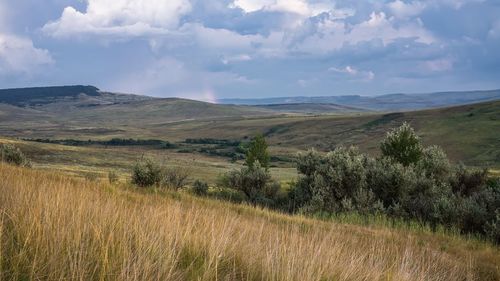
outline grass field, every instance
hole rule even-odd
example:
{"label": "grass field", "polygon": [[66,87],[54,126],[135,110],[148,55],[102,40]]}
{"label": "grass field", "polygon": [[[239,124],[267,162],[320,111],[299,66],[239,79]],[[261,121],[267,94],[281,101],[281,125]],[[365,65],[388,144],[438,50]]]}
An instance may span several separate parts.
{"label": "grass field", "polygon": [[[0,108],[0,135],[7,137],[64,139],[68,138],[109,140],[114,137],[147,139],[152,138],[175,142],[183,141],[188,138],[210,138],[240,140],[251,137],[258,133],[264,134],[269,142],[272,155],[292,157],[296,152],[314,148],[321,151],[327,151],[339,146],[357,145],[362,151],[374,154],[378,152],[379,143],[389,129],[398,126],[405,121],[411,122],[426,144],[436,144],[442,146],[452,160],[461,161],[469,165],[500,169],[500,139],[497,132],[500,122],[500,101],[447,108],[412,112],[381,114],[365,113],[339,115],[267,115],[238,107],[231,107],[221,111],[220,107],[206,106],[202,103],[190,104],[186,101],[177,101],[165,102],[165,104],[149,105],[145,108],[135,109],[116,107],[87,110],[80,109],[68,111],[67,115],[46,117],[47,113],[34,110],[8,107]],[[186,112],[200,117],[188,119],[182,109]],[[140,110],[152,110],[144,113]]]}
{"label": "grass field", "polygon": [[[143,147],[134,147],[128,146],[124,147],[84,146],[71,146],[33,142],[0,137],[0,143],[11,144],[19,148],[30,157],[35,168],[53,171],[58,171],[68,175],[83,177],[89,174],[94,174],[103,179],[107,178],[108,173],[112,171],[118,174],[123,182],[129,180],[133,165],[142,158],[150,158],[166,166],[181,168],[187,171],[190,175],[190,181],[201,179],[211,184],[215,184],[220,175],[232,169],[240,168],[244,161],[232,162],[227,158],[210,156],[197,153],[179,153],[174,150],[158,149]],[[285,185],[296,178],[297,172],[292,163],[269,169],[274,177]]]}
{"label": "grass field", "polygon": [[395,229],[374,226],[370,227],[309,219],[299,216],[290,216],[245,206],[197,198],[184,194],[140,192],[125,186],[114,186],[70,178],[59,173],[13,167],[0,163],[0,280],[486,280],[499,280],[500,254],[498,247],[475,240],[442,233],[431,233],[423,229]]}

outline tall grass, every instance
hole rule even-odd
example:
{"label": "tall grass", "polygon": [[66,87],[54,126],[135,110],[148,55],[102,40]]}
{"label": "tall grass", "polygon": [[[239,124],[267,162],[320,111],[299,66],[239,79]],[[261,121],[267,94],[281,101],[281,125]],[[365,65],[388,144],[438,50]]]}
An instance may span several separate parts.
{"label": "tall grass", "polygon": [[445,241],[450,248],[444,249],[437,246],[445,238],[421,237],[408,231],[373,228],[331,223],[300,217],[293,217],[267,211],[181,195],[176,198],[152,194],[141,194],[105,184],[74,179],[56,174],[0,165],[0,280],[7,280],[485,280],[498,278],[499,253],[497,248],[486,244],[450,238]]}

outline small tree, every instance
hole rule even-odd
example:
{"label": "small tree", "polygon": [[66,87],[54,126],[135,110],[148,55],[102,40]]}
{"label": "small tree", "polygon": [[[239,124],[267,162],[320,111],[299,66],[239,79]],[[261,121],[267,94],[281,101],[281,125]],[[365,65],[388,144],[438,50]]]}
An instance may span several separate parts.
{"label": "small tree", "polygon": [[400,127],[388,132],[386,138],[382,142],[380,146],[383,156],[388,157],[406,166],[418,162],[422,156],[423,150],[420,139],[416,134],[413,129],[408,123],[404,122]]}
{"label": "small tree", "polygon": [[270,158],[269,154],[267,150],[268,146],[264,137],[265,136],[259,135],[255,136],[251,142],[246,155],[246,163],[249,168],[252,168],[257,160],[261,164],[259,165],[267,171],[269,167]]}

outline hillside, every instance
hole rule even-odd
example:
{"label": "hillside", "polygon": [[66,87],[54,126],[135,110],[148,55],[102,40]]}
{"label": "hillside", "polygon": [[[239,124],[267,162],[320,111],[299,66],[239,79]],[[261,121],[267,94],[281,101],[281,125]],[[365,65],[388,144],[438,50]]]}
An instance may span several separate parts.
{"label": "hillside", "polygon": [[364,112],[369,111],[363,109],[347,106],[340,105],[329,103],[288,103],[284,104],[275,104],[255,105],[252,107],[256,107],[284,113],[292,113],[315,114],[343,114],[357,112]]}
{"label": "hillside", "polygon": [[395,111],[414,110],[461,105],[496,100],[500,99],[500,90],[491,90],[489,91],[473,91],[451,92],[428,93],[422,94],[391,94],[375,96],[344,95],[336,96],[310,97],[286,97],[274,98],[252,99],[220,99],[218,102],[222,104],[256,105],[285,104],[332,104],[367,110],[380,111]]}
{"label": "hillside", "polygon": [[[190,138],[207,138],[237,140],[244,140],[258,133],[264,134],[270,143],[273,153],[280,157],[290,158],[298,151],[314,148],[321,151],[327,151],[339,146],[357,145],[365,152],[377,153],[379,142],[387,130],[400,124],[405,121],[411,122],[425,142],[441,145],[454,161],[462,161],[469,165],[480,166],[500,167],[500,141],[497,134],[500,117],[500,100],[439,109],[394,113],[355,112],[354,108],[337,105],[325,104],[290,104],[268,105],[256,107],[248,106],[222,105],[182,99],[170,98],[161,99],[99,92],[100,104],[89,105],[87,96],[69,100],[65,98],[43,104],[22,107],[8,104],[0,104],[0,136],[26,138],[42,138],[59,139],[74,138],[86,140],[91,139],[131,138],[158,139],[174,142],[180,142]],[[316,115],[304,115],[299,112],[308,111]],[[337,112],[327,116],[324,111]],[[117,102],[110,102],[113,98]]]}
{"label": "hillside", "polygon": [[497,248],[488,244],[443,233],[435,234],[424,228],[389,228],[376,225],[359,226],[279,214],[270,211],[192,197],[186,194],[154,193],[135,191],[123,185],[111,185],[78,180],[57,174],[0,165],[0,254],[1,278],[7,280],[261,280],[460,280],[466,275],[468,280],[496,280],[498,276],[499,253]]}
{"label": "hillside", "polygon": [[46,136],[58,134],[72,135],[84,133],[107,134],[121,132],[121,128],[129,126],[140,129],[158,124],[192,120],[265,115],[276,115],[275,111],[245,106],[219,105],[196,101],[176,98],[155,98],[144,96],[104,92],[92,86],[69,86],[65,87],[50,87],[0,90],[0,135],[12,135],[39,136],[36,132],[47,132]]}

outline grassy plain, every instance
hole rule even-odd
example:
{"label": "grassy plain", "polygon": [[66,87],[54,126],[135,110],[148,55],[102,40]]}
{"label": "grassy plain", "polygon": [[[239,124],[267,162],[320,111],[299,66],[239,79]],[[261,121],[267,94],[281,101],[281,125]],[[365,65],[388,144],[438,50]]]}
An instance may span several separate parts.
{"label": "grassy plain", "polygon": [[53,172],[13,167],[0,163],[0,280],[485,280],[499,280],[500,254],[498,247],[476,240],[442,233],[432,233],[424,229],[393,228],[355,225],[316,220],[299,216],[290,216],[255,208],[193,197],[184,193],[139,192],[126,186],[80,180]]}
{"label": "grassy plain", "polygon": [[[326,115],[267,114],[243,107],[225,107],[183,100],[173,100],[154,105],[146,102],[143,107],[122,106],[105,106],[94,109],[73,109],[64,114],[56,116],[46,116],[47,112],[3,106],[0,110],[0,135],[7,137],[63,139],[68,138],[107,140],[114,137],[147,139],[154,138],[174,142],[182,141],[188,138],[211,138],[237,140],[243,140],[259,133],[264,134],[269,142],[272,154],[279,156],[293,156],[296,152],[314,148],[321,151],[327,151],[341,145],[347,146],[354,145],[359,146],[362,151],[377,154],[379,143],[389,129],[407,121],[413,125],[426,144],[436,144],[442,146],[453,161],[462,161],[469,165],[500,169],[500,138],[498,132],[500,125],[500,101],[496,101],[457,107],[399,113],[348,113],[341,115]],[[188,113],[195,117],[187,118]]]}

